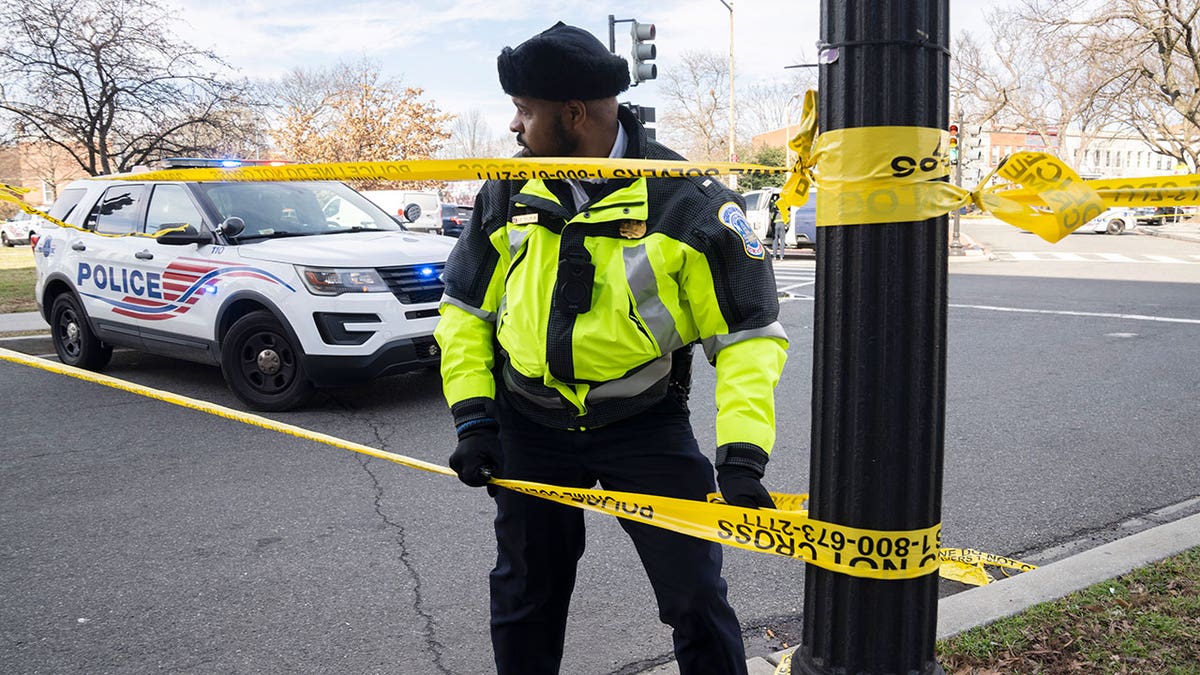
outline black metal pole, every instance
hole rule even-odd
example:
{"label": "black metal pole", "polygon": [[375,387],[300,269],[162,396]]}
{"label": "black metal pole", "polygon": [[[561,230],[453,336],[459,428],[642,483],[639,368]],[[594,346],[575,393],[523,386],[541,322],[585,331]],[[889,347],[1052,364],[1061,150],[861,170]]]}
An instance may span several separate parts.
{"label": "black metal pole", "polygon": [[[947,217],[919,222],[822,227],[819,234],[816,287],[811,474],[811,517],[856,527],[893,530],[921,529],[940,523],[944,437],[947,286]],[[821,41],[840,48],[837,60],[820,67],[819,131],[874,126],[917,126],[944,129],[948,120],[949,0],[822,0]],[[938,575],[934,573],[912,580],[875,580],[833,573],[809,564],[805,575],[803,641],[793,660],[793,672],[808,675],[877,674],[942,674],[935,655]]]}

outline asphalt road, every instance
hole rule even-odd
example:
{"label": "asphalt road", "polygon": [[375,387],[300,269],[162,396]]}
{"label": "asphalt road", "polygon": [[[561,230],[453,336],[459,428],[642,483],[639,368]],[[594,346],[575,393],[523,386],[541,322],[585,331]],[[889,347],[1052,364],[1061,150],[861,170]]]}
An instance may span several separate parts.
{"label": "asphalt road", "polygon": [[[7,672],[263,672],[489,673],[486,576],[494,559],[490,499],[452,479],[10,363],[0,361],[0,408],[9,414],[0,444],[0,663]],[[1108,262],[1085,255],[1114,241],[1077,234],[1052,251],[1080,253],[1083,261],[986,260],[951,263],[943,542],[1046,561],[1137,527],[1136,517],[1200,495],[1198,392],[1200,328],[1200,264]],[[581,564],[562,670],[580,675],[635,672],[670,658],[670,632],[658,622],[650,589],[624,533],[610,519],[589,513],[589,548]],[[454,439],[436,375],[425,371],[325,394],[306,410],[272,416],[298,426],[442,464]],[[807,490],[812,339],[811,260],[801,255],[780,268],[780,284],[794,295],[781,306],[793,347],[777,396],[780,439],[766,480],[771,489],[800,493]],[[802,610],[803,568],[791,560],[729,549],[725,556],[730,595],[746,630],[749,655],[764,655],[795,639]],[[118,352],[107,374],[237,408],[216,369],[130,352]],[[712,369],[697,360],[693,421],[702,445],[713,446]],[[1128,235],[1114,239],[1135,255],[1178,255],[1180,243]],[[1021,252],[1022,235],[1001,233],[993,252]],[[1182,248],[1200,256],[1200,243]]]}

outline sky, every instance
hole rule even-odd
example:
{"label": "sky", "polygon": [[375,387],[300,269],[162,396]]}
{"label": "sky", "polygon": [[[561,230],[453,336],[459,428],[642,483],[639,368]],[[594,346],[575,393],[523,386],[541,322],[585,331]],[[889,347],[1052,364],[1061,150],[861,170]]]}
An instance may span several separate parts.
{"label": "sky", "polygon": [[[342,0],[338,3],[310,0],[212,0],[202,3],[168,0],[180,22],[173,30],[192,46],[212,49],[242,75],[254,79],[274,79],[297,67],[318,68],[367,57],[379,64],[384,74],[421,89],[444,111],[457,114],[473,109],[480,110],[493,136],[504,136],[513,109],[497,82],[495,58],[504,46],[514,46],[561,20],[588,30],[608,43],[608,16],[656,24],[659,77],[687,50],[729,51],[730,12],[722,0],[590,1],[564,0]],[[733,0],[735,88],[789,78],[783,66],[815,60],[819,26],[818,0]],[[951,35],[965,29],[982,35],[986,31],[985,10],[1016,0],[951,0]],[[655,80],[632,88],[619,99],[662,109]],[[616,52],[627,58],[631,47],[628,23],[616,24]]]}

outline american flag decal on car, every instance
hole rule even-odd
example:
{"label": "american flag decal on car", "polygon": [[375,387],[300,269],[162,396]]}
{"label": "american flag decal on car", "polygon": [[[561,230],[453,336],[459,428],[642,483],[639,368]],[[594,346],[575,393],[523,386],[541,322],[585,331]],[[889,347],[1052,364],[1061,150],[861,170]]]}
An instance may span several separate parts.
{"label": "american flag decal on car", "polygon": [[295,293],[295,288],[269,271],[252,266],[220,264],[198,259],[181,258],[171,262],[161,274],[121,268],[109,268],[106,286],[110,291],[127,292],[120,300],[89,293],[84,294],[112,305],[115,314],[143,320],[165,320],[184,314],[203,298],[215,295],[222,280],[234,278],[253,278],[282,286]]}

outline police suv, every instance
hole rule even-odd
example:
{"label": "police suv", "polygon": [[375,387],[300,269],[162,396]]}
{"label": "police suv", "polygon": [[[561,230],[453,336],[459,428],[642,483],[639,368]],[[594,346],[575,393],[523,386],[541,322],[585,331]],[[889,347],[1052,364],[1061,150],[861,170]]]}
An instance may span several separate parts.
{"label": "police suv", "polygon": [[36,300],[51,328],[56,351],[63,363],[98,370],[107,365],[115,345],[219,365],[231,390],[250,408],[267,411],[286,410],[304,404],[316,387],[347,384],[439,363],[439,352],[433,335],[443,288],[440,276],[454,239],[409,232],[359,193],[339,182],[213,182],[139,181],[134,173],[118,179],[102,177],[71,182],[48,212],[71,227],[45,223],[34,246],[37,271]]}

